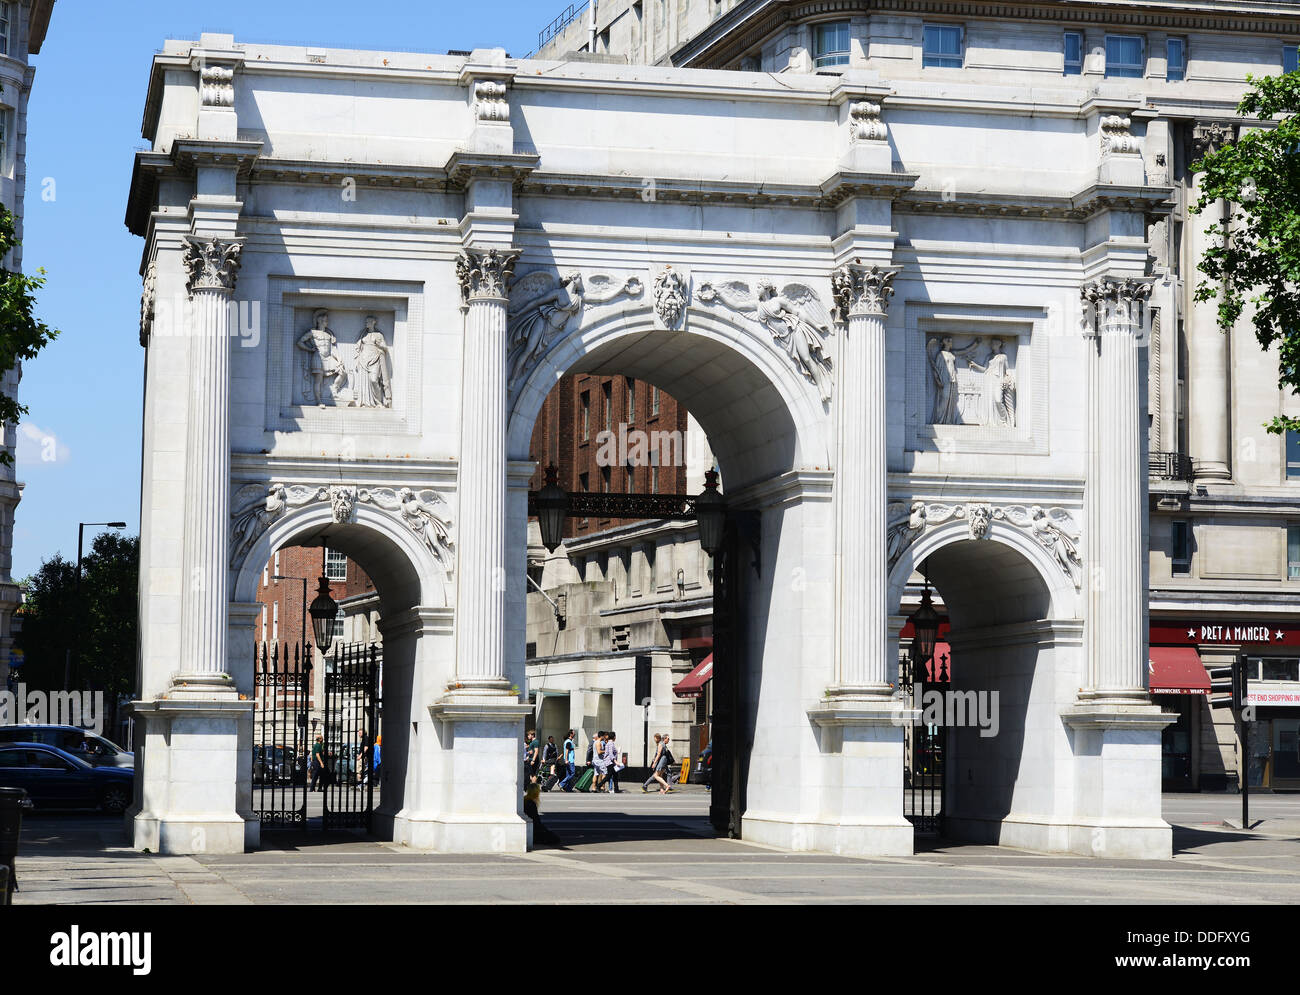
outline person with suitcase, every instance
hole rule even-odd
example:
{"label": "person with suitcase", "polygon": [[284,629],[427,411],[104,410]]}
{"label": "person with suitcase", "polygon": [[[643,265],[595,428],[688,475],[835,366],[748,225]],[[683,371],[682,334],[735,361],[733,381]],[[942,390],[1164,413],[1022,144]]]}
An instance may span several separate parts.
{"label": "person with suitcase", "polygon": [[562,762],[565,776],[559,787],[566,792],[573,792],[576,778],[576,752],[575,731],[570,729],[563,745],[562,754]]}

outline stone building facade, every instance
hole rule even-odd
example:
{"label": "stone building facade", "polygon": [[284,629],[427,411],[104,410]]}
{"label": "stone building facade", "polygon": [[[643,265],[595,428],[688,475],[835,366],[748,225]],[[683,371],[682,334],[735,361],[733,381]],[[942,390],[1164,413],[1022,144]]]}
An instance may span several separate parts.
{"label": "stone building facade", "polygon": [[[26,147],[28,102],[36,71],[29,58],[41,51],[55,0],[14,0],[0,3],[0,203],[14,215],[17,241],[22,242],[26,192]],[[11,628],[20,600],[20,591],[11,574],[14,519],[24,486],[17,480],[15,464],[0,465],[0,688],[7,687],[14,642]],[[0,375],[0,389],[10,396],[16,396],[22,372],[20,364]],[[12,459],[16,451],[18,425],[3,425],[2,446]],[[6,269],[22,270],[22,249],[20,244],[5,262]]]}
{"label": "stone building facade", "polygon": [[[1123,82],[1140,100],[1126,115],[1146,130],[1142,149],[1148,180],[1170,185],[1172,211],[1147,218],[1153,280],[1146,411],[1151,453],[1150,601],[1153,686],[1175,692],[1159,700],[1180,718],[1164,732],[1164,780],[1168,789],[1235,789],[1242,779],[1244,738],[1248,740],[1252,784],[1288,790],[1300,789],[1300,437],[1269,435],[1263,428],[1275,415],[1300,411],[1300,400],[1277,389],[1277,354],[1260,352],[1247,319],[1225,336],[1218,330],[1214,302],[1195,303],[1196,261],[1206,246],[1205,229],[1234,207],[1222,204],[1199,216],[1187,210],[1200,196],[1192,164],[1206,151],[1256,125],[1235,115],[1248,76],[1296,70],[1300,7],[1292,2],[1114,4],[1032,2],[997,5],[996,13],[974,3],[759,0],[602,0],[560,30],[549,29],[538,56],[581,58],[782,74],[874,72],[902,87],[940,87],[954,83],[1022,88],[1003,92],[1010,108],[1030,106],[1041,88],[1100,93]],[[1230,667],[1244,659],[1260,688],[1256,721],[1243,732],[1227,702]],[[938,181],[954,198],[965,180],[956,174]],[[1193,681],[1197,660],[1206,673]],[[1242,638],[1267,633],[1264,642]]]}

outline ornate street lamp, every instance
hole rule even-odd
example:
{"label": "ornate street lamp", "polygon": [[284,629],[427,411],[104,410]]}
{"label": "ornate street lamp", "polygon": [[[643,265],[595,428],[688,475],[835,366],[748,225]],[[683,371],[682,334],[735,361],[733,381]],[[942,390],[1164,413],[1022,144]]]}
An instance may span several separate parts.
{"label": "ornate street lamp", "polygon": [[933,609],[929,588],[927,577],[920,607],[910,617],[914,632],[912,647],[913,664],[919,668],[932,658],[938,633],[940,618],[937,612]]}
{"label": "ornate street lamp", "polygon": [[723,545],[726,515],[726,501],[718,491],[718,475],[716,471],[710,470],[705,473],[705,489],[695,499],[696,514],[698,522],[699,539],[701,546],[709,556],[714,558]]}
{"label": "ornate street lamp", "polygon": [[543,543],[549,552],[553,552],[562,544],[564,524],[568,507],[568,494],[558,485],[558,472],[555,464],[550,464],[546,470],[546,484],[536,495],[535,504]]}
{"label": "ornate street lamp", "polygon": [[328,579],[323,574],[318,580],[318,594],[309,607],[317,647],[322,654],[327,654],[332,643],[333,624],[338,612],[338,605],[330,595]]}

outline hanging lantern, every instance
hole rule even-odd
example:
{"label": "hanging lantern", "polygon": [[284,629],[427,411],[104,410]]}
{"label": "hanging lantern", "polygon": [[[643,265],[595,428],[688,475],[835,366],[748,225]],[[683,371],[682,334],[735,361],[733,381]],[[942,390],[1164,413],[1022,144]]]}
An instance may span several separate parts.
{"label": "hanging lantern", "polygon": [[564,523],[567,515],[568,503],[568,496],[558,483],[558,471],[553,463],[546,468],[546,484],[536,495],[535,504],[543,543],[550,552],[554,552],[562,543]]}
{"label": "hanging lantern", "polygon": [[940,617],[933,607],[927,579],[921,604],[910,617],[914,632],[912,651],[913,663],[919,667],[932,658],[937,639]]}
{"label": "hanging lantern", "polygon": [[698,523],[699,539],[701,546],[710,557],[715,557],[723,545],[726,516],[725,500],[718,491],[718,473],[714,470],[708,470],[705,475],[705,489],[696,497],[695,504]]}
{"label": "hanging lantern", "polygon": [[309,610],[317,647],[321,653],[328,653],[333,641],[334,621],[338,614],[339,606],[330,595],[328,579],[322,574],[318,583],[318,594],[311,604]]}

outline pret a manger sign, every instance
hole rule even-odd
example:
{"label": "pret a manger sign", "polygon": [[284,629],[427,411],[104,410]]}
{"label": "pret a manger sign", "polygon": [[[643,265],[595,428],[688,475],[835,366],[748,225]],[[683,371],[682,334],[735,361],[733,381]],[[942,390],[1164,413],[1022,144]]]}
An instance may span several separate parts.
{"label": "pret a manger sign", "polygon": [[1300,646],[1300,625],[1293,621],[1282,622],[1272,621],[1251,621],[1239,623],[1204,623],[1198,622],[1177,624],[1169,623],[1151,626],[1150,640],[1153,645],[1184,644],[1196,645],[1215,644],[1280,646]]}

